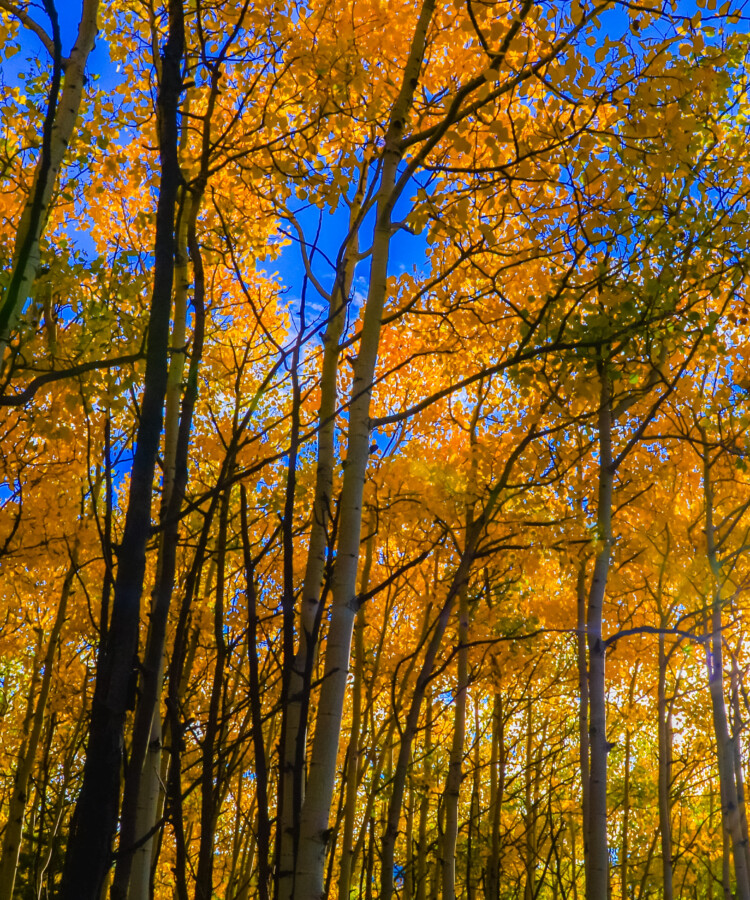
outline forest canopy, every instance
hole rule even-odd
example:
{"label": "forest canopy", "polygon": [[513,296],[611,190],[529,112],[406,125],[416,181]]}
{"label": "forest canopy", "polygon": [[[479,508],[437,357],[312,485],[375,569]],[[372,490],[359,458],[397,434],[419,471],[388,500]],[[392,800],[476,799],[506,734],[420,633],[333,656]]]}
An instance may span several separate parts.
{"label": "forest canopy", "polygon": [[0,900],[250,900],[559,900],[750,899],[750,846],[745,798],[750,749],[746,588],[750,582],[750,363],[748,356],[748,20],[741,5],[704,0],[129,0],[0,0]]}

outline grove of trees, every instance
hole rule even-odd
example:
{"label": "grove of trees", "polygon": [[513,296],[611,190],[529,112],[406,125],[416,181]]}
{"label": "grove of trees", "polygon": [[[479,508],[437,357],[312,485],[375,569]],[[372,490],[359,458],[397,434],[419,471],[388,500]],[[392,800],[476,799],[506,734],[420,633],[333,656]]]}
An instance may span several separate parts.
{"label": "grove of trees", "polygon": [[320,900],[648,900],[750,900],[748,820],[750,549],[750,117],[749,38],[742,6],[710,0],[272,0],[0,0],[0,900]]}

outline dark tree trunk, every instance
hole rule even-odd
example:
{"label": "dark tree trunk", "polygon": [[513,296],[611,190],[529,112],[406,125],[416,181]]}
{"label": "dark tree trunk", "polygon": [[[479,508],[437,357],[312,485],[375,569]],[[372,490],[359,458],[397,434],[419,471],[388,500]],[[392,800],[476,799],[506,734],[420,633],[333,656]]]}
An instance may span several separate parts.
{"label": "dark tree trunk", "polygon": [[612,529],[612,498],[614,478],[611,443],[612,405],[608,374],[603,369],[600,374],[602,385],[599,416],[599,448],[600,456],[597,525],[599,550],[596,556],[588,600],[587,621],[589,713],[589,752],[588,844],[589,848],[586,889],[587,900],[607,900],[609,893],[609,855],[607,829],[607,759],[608,749],[606,728],[605,646],[602,633],[604,600],[613,544]]}
{"label": "dark tree trunk", "polygon": [[229,509],[229,488],[223,498],[219,525],[217,575],[214,614],[214,635],[216,646],[216,661],[201,755],[201,774],[200,778],[201,796],[200,839],[194,898],[198,900],[211,900],[213,893],[213,881],[215,828],[220,806],[222,766],[218,759],[218,752],[222,742],[223,725],[220,706],[224,685],[224,675],[229,651],[224,633],[224,605],[227,528]]}
{"label": "dark tree trunk", "polygon": [[111,619],[105,644],[97,670],[82,787],[74,810],[60,893],[61,900],[99,900],[112,859],[112,845],[119,814],[124,724],[127,710],[133,706],[132,694],[137,661],[141,598],[145,571],[145,548],[150,531],[154,471],[161,436],[168,363],[168,349],[175,239],[174,222],[180,175],[177,153],[178,117],[184,37],[182,0],[169,0],[169,34],[162,58],[162,78],[157,102],[161,135],[161,177],[156,222],[154,283],[149,318],[145,384],[132,469],[125,525],[118,558]]}
{"label": "dark tree trunk", "polygon": [[[672,776],[671,743],[669,738],[670,720],[666,696],[667,658],[664,634],[659,634],[658,722],[659,778],[658,782],[660,832],[661,842],[663,890],[664,900],[673,900],[674,893],[673,888],[672,843],[671,820],[671,800],[670,793]],[[662,622],[662,628],[666,623]]]}
{"label": "dark tree trunk", "polygon": [[163,531],[157,581],[151,613],[149,634],[140,675],[140,688],[133,728],[133,739],[123,797],[119,849],[112,891],[112,900],[126,900],[136,840],[142,841],[145,835],[137,834],[137,814],[141,778],[148,748],[153,716],[160,716],[160,703],[163,675],[163,658],[168,618],[175,581],[180,513],[187,484],[190,437],[198,384],[198,370],[202,354],[205,318],[203,269],[195,235],[195,217],[198,201],[194,202],[188,227],[191,238],[191,251],[195,272],[195,298],[194,302],[195,330],[187,386],[182,404],[175,460],[175,477],[162,520]]}
{"label": "dark tree trunk", "polygon": [[257,642],[258,618],[254,565],[249,542],[249,529],[247,515],[247,502],[245,488],[241,487],[241,522],[248,616],[248,657],[250,673],[250,701],[252,716],[252,738],[255,762],[256,792],[258,800],[257,841],[258,865],[258,883],[257,888],[259,900],[268,900],[271,872],[269,861],[271,838],[271,826],[268,797],[268,766],[263,731],[261,700],[261,683]]}

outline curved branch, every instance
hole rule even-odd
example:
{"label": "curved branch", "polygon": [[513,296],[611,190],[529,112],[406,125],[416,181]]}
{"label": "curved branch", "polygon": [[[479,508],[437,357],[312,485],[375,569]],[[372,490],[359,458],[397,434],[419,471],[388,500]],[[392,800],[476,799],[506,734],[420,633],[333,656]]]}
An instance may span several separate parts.
{"label": "curved branch", "polygon": [[38,390],[49,384],[84,373],[101,369],[108,369],[121,365],[135,362],[144,358],[143,350],[138,352],[103,361],[99,360],[78,364],[66,369],[46,372],[33,379],[22,392],[8,396],[0,396],[0,407],[22,406],[34,397]]}
{"label": "curved branch", "polygon": [[[3,9],[19,20],[26,28],[37,36],[53,59],[55,58],[55,44],[52,37],[48,33],[43,26],[34,19],[23,9],[8,0],[0,0],[0,9]],[[67,58],[61,58],[61,62],[63,71],[67,62]]]}

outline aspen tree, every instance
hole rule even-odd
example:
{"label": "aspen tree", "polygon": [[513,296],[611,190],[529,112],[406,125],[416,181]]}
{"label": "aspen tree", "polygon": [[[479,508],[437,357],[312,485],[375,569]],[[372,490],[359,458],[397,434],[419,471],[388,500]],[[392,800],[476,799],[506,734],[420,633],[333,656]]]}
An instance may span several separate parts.
{"label": "aspen tree", "polygon": [[586,620],[588,652],[589,732],[590,758],[588,784],[588,864],[586,890],[587,900],[596,900],[609,895],[609,856],[607,830],[607,756],[609,751],[606,724],[605,652],[602,629],[604,599],[613,543],[612,522],[612,498],[615,472],[612,451],[612,402],[610,376],[604,366],[600,365],[599,376],[601,383],[598,418],[599,463],[597,519],[597,551],[588,597]]}
{"label": "aspen tree", "polygon": [[[454,701],[454,727],[448,771],[445,787],[446,828],[443,840],[443,857],[442,890],[444,900],[456,900],[456,849],[459,822],[458,817],[460,788],[463,777],[462,773],[466,724],[466,710],[469,674],[468,655],[469,623],[468,586],[464,583],[459,589],[458,600],[458,653],[456,687]],[[474,506],[477,501],[477,463],[476,458],[477,426],[481,411],[483,387],[480,383],[479,393],[469,426],[470,451],[471,455],[469,481],[467,493],[466,526],[467,540],[473,525]]]}
{"label": "aspen tree", "polygon": [[49,216],[52,197],[77,123],[86,81],[86,65],[96,37],[99,0],[82,0],[81,15],[76,39],[68,57],[63,58],[60,34],[59,15],[54,0],[45,0],[44,7],[51,21],[52,36],[21,7],[11,0],[3,0],[0,6],[29,27],[40,38],[51,57],[53,69],[42,134],[41,149],[29,195],[17,229],[10,280],[0,303],[0,350],[4,351],[26,300],[31,296],[40,261],[40,242]]}
{"label": "aspen tree", "polygon": [[140,606],[145,570],[145,548],[150,527],[154,471],[161,436],[164,400],[167,386],[169,327],[172,304],[175,214],[180,180],[177,119],[182,83],[181,69],[184,41],[182,0],[169,0],[169,33],[162,59],[162,79],[159,92],[161,175],[156,225],[154,281],[149,322],[145,386],[132,469],[125,529],[120,547],[109,631],[97,674],[83,784],[76,804],[67,851],[61,891],[62,900],[98,900],[110,865],[110,854],[118,817],[123,731],[137,656]]}
{"label": "aspen tree", "polygon": [[28,710],[33,711],[24,734],[24,742],[20,749],[8,811],[8,818],[3,833],[0,862],[0,900],[11,900],[13,892],[21,846],[25,811],[29,792],[29,783],[45,720],[47,702],[51,688],[55,655],[58,651],[72,587],[78,566],[77,547],[71,553],[71,562],[64,579],[57,611],[48,640],[40,677],[32,678],[32,694]]}
{"label": "aspen tree", "polygon": [[[354,832],[357,801],[358,778],[361,754],[362,702],[362,683],[365,660],[364,645],[365,617],[365,608],[362,603],[357,611],[354,636],[354,680],[352,692],[352,714],[351,735],[347,752],[344,782],[345,790],[344,817],[338,886],[339,900],[349,900],[353,875],[352,866],[354,854]],[[368,589],[373,557],[373,546],[375,538],[375,524],[376,518],[374,514],[369,517],[365,556],[360,585],[360,595],[365,593]]]}
{"label": "aspen tree", "polygon": [[391,217],[397,195],[395,191],[403,149],[401,141],[424,55],[427,30],[434,11],[434,0],[423,0],[399,94],[392,109],[386,134],[381,176],[377,192],[376,215],[372,252],[369,293],[365,306],[359,350],[355,364],[349,418],[346,465],[340,504],[340,520],[335,572],[332,590],[332,613],[326,648],[325,674],[318,706],[306,795],[300,818],[299,852],[296,860],[294,900],[311,900],[322,895],[324,866],[337,753],[355,613],[352,604],[355,591],[361,522],[361,503],[370,443],[369,412],[371,391],[378,349],[382,311],[385,300],[389,245],[392,236]]}
{"label": "aspen tree", "polygon": [[350,235],[342,250],[334,285],[329,298],[328,316],[323,341],[323,356],[320,380],[320,405],[312,518],[299,619],[299,647],[289,662],[288,684],[284,685],[283,755],[280,790],[280,823],[277,832],[280,900],[291,895],[298,838],[299,818],[305,794],[304,760],[299,757],[305,745],[306,728],[303,719],[303,703],[317,651],[317,634],[319,629],[320,599],[332,522],[333,481],[335,462],[335,438],[338,397],[337,382],[341,350],[340,343],[345,326],[358,249],[357,235],[367,183],[369,157],[366,155],[349,218]]}
{"label": "aspen tree", "polygon": [[[723,635],[722,628],[725,587],[714,519],[715,505],[712,466],[721,455],[721,449],[712,455],[705,427],[698,425],[701,441],[700,451],[703,464],[703,486],[705,502],[705,520],[706,554],[710,577],[708,585],[710,640],[706,645],[706,664],[715,738],[720,790],[723,829],[731,845],[738,900],[750,900],[750,875],[747,852],[748,838],[742,827],[743,822],[735,770],[734,748],[729,729],[725,696]],[[725,863],[729,855],[725,853]],[[725,886],[728,880],[725,873]]]}

